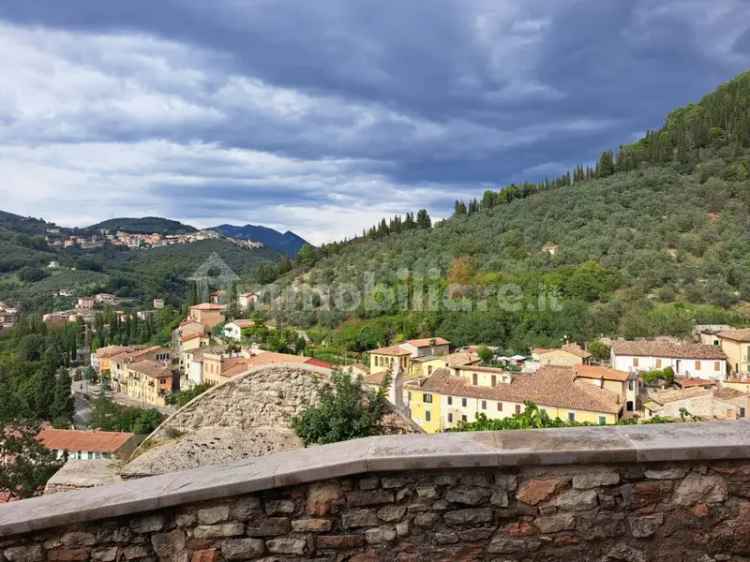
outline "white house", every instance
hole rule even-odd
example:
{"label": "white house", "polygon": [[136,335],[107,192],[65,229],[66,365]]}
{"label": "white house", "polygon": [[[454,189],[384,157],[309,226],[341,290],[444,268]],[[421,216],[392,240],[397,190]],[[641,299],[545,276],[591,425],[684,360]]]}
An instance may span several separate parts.
{"label": "white house", "polygon": [[712,345],[696,344],[677,344],[668,342],[645,340],[634,341],[616,340],[611,347],[611,364],[614,369],[627,372],[643,372],[671,367],[676,376],[680,376],[724,381],[726,377],[726,355],[720,348]]}
{"label": "white house", "polygon": [[238,303],[240,308],[244,310],[248,308],[257,303],[259,297],[256,293],[252,292],[246,292],[238,295]]}
{"label": "white house", "polygon": [[226,323],[223,330],[224,337],[238,342],[241,341],[242,335],[242,330],[254,326],[254,322],[246,319],[239,319],[241,320],[236,320]]}

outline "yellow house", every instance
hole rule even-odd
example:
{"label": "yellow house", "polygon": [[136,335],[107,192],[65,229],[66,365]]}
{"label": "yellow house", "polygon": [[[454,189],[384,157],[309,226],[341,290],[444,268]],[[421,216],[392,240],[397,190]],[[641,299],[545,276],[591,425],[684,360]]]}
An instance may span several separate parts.
{"label": "yellow house", "polygon": [[127,392],[127,388],[129,375],[129,369],[131,365],[140,361],[149,360],[158,362],[165,365],[171,361],[171,351],[167,348],[158,346],[146,347],[133,347],[110,358],[110,379],[113,389],[117,392]]}
{"label": "yellow house", "polygon": [[370,372],[375,373],[382,371],[390,371],[394,376],[405,372],[407,378],[412,378],[420,376],[427,376],[435,369],[446,366],[445,356],[449,354],[450,342],[440,337],[431,338],[413,339],[397,344],[372,350],[368,352],[370,360]]}
{"label": "yellow house", "polygon": [[412,419],[427,432],[438,432],[458,426],[462,422],[472,422],[482,414],[491,419],[502,419],[522,412],[526,401],[534,402],[552,418],[595,424],[615,424],[622,413],[623,403],[620,395],[579,379],[574,369],[563,367],[543,367],[533,374],[510,374],[497,369],[467,367],[451,370],[446,368],[440,369],[427,378],[407,382],[404,386],[404,401],[410,411]]}
{"label": "yellow house", "polygon": [[174,391],[174,374],[164,363],[148,359],[129,364],[126,391],[129,398],[154,406],[166,406],[166,397]]}
{"label": "yellow house", "polygon": [[591,359],[591,354],[576,344],[566,344],[559,348],[548,349],[544,348],[535,348],[532,352],[532,359],[539,362],[541,366],[549,365],[550,366],[571,366],[585,364],[589,364]]}
{"label": "yellow house", "polygon": [[606,390],[620,397],[621,403],[625,404],[625,411],[634,413],[637,409],[637,402],[640,391],[640,379],[638,375],[635,371],[630,373],[613,369],[607,367],[596,365],[577,365],[573,367],[576,374],[576,381],[585,382]]}
{"label": "yellow house", "polygon": [[734,329],[720,331],[717,335],[721,349],[727,357],[727,361],[730,375],[734,377],[741,375],[750,373],[750,329]]}

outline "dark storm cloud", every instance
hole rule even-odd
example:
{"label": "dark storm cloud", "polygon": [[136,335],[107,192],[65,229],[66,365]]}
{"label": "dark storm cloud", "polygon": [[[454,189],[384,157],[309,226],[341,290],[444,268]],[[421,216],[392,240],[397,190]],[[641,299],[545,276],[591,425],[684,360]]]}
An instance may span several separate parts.
{"label": "dark storm cloud", "polygon": [[[93,177],[111,185],[112,201],[126,200],[128,178],[135,179],[145,198],[176,216],[212,219],[237,207],[224,201],[238,201],[244,206],[308,209],[307,223],[313,231],[316,204],[333,210],[359,208],[385,214],[417,205],[445,215],[453,199],[511,181],[536,180],[593,159],[603,149],[631,141],[647,129],[659,127],[668,110],[694,100],[748,66],[750,6],[742,0],[543,1],[445,0],[386,3],[367,0],[194,2],[186,0],[107,2],[96,0],[38,0],[34,2],[9,1],[0,5],[0,35],[25,71],[16,82],[17,94],[0,93],[0,141],[15,147],[4,167],[17,163],[45,178],[55,170],[69,186]],[[343,234],[324,225],[310,236],[322,238]],[[80,164],[80,153],[102,153],[98,163]]]}

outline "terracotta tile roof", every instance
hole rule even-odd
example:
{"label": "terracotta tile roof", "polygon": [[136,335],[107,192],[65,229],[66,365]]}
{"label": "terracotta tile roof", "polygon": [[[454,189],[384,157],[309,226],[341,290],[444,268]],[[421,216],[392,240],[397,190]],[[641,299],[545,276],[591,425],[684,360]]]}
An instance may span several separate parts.
{"label": "terracotta tile roof", "polygon": [[205,335],[201,333],[196,333],[198,334],[190,334],[183,336],[180,337],[181,342],[185,342],[190,341],[197,338],[202,338],[206,337]]}
{"label": "terracotta tile roof", "polygon": [[479,354],[469,351],[467,352],[456,352],[446,355],[445,358],[446,362],[449,367],[457,367],[469,365],[480,362]]}
{"label": "terracotta tile roof", "polygon": [[225,305],[209,303],[200,303],[202,304],[195,305],[190,307],[191,310],[208,311],[221,311],[225,310],[226,306]]}
{"label": "terracotta tile roof", "polygon": [[436,337],[434,338],[428,338],[412,339],[405,342],[418,348],[426,347],[430,347],[436,345],[440,346],[443,345],[447,345],[451,342],[441,337]]}
{"label": "terracotta tile roof", "polygon": [[678,377],[673,380],[677,385],[684,389],[684,388],[712,386],[716,386],[717,382],[712,380],[697,378],[682,377]]}
{"label": "terracotta tile roof", "polygon": [[237,325],[238,327],[242,329],[252,327],[255,325],[255,322],[251,320],[247,319],[238,319],[230,322],[228,323]]}
{"label": "terracotta tile roof", "polygon": [[615,394],[585,382],[575,383],[575,372],[572,368],[544,366],[533,374],[514,374],[511,383],[501,383],[494,387],[476,386],[472,385],[463,377],[451,376],[449,369],[439,369],[424,381],[406,383],[405,388],[448,395],[521,403],[531,401],[541,406],[617,414],[623,408]]}
{"label": "terracotta tile roof", "polygon": [[384,384],[385,378],[389,371],[379,371],[370,374],[364,377],[363,380],[364,383],[369,385],[380,386]]}
{"label": "terracotta tile roof", "polygon": [[301,364],[309,364],[310,358],[304,356],[264,351],[249,357],[243,357],[229,358],[224,360],[221,376],[229,378],[242,374],[253,368],[262,366],[282,363]]}
{"label": "terracotta tile roof", "polygon": [[743,392],[733,388],[723,387],[718,389],[714,390],[714,396],[720,399],[726,400],[730,400],[736,398],[742,398],[740,397],[750,398],[750,394]]}
{"label": "terracotta tile roof", "polygon": [[319,367],[328,369],[332,369],[334,367],[329,363],[324,361],[316,358],[311,358],[303,362],[306,364]]}
{"label": "terracotta tile roof", "polygon": [[575,355],[582,358],[587,358],[591,357],[591,353],[583,349],[578,345],[574,343],[566,344],[561,347],[562,350]]}
{"label": "terracotta tile roof", "polygon": [[574,367],[577,377],[593,379],[601,379],[620,382],[626,382],[629,378],[629,373],[609,368],[604,366],[594,365],[576,365]]}
{"label": "terracotta tile roof", "polygon": [[367,353],[382,355],[403,356],[410,355],[409,351],[404,349],[399,345],[393,345],[391,346],[383,347],[371,350]]}
{"label": "terracotta tile roof", "polygon": [[122,353],[130,352],[134,350],[134,347],[124,346],[111,345],[97,349],[95,353],[96,357],[100,359],[106,358],[110,358],[118,355]]}
{"label": "terracotta tile roof", "polygon": [[117,432],[91,431],[63,430],[50,428],[46,428],[39,433],[38,438],[46,448],[51,449],[73,451],[82,451],[106,453],[116,453],[135,435],[131,433]]}
{"label": "terracotta tile roof", "polygon": [[677,344],[663,341],[643,340],[634,341],[620,340],[613,342],[612,349],[616,355],[647,356],[668,358],[716,360],[726,360],[726,356],[722,350],[716,346],[700,344]]}
{"label": "terracotta tile roof", "polygon": [[460,371],[464,370],[467,371],[471,371],[491,373],[502,374],[509,374],[509,372],[504,369],[500,368],[479,366],[467,365],[462,366],[458,366],[454,367],[455,370]]}
{"label": "terracotta tile roof", "polygon": [[750,327],[745,329],[736,329],[719,331],[717,335],[721,338],[729,339],[734,341],[741,342],[750,342]]}
{"label": "terracotta tile roof", "polygon": [[659,405],[663,405],[669,403],[694,398],[706,395],[711,395],[713,391],[698,387],[692,387],[692,388],[668,390],[649,393],[648,398],[651,401]]}
{"label": "terracotta tile roof", "polygon": [[157,378],[172,377],[172,371],[161,362],[150,360],[143,360],[131,364],[129,368],[134,371],[152,378]]}

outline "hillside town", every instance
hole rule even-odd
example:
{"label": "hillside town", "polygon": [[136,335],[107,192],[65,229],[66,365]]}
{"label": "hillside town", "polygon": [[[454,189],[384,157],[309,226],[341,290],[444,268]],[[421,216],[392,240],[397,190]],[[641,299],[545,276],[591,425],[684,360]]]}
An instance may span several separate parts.
{"label": "hillside town", "polygon": [[212,230],[199,230],[195,232],[182,234],[136,233],[121,231],[112,232],[106,229],[84,234],[66,235],[58,228],[47,229],[45,238],[49,246],[53,248],[79,248],[83,250],[90,250],[102,248],[107,244],[130,249],[146,249],[177,245],[185,245],[208,240],[225,239],[239,246],[249,248],[260,248],[264,246],[261,242],[249,240],[242,240],[224,236]]}

